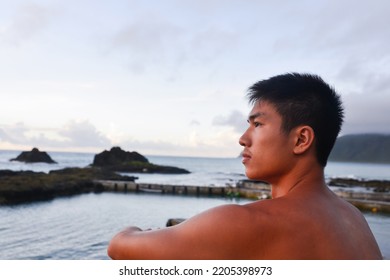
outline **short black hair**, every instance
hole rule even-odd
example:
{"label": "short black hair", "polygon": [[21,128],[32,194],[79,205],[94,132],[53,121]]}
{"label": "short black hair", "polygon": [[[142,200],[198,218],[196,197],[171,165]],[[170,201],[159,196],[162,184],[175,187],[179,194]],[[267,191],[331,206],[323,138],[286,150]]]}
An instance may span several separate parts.
{"label": "short black hair", "polygon": [[292,129],[300,125],[307,125],[311,127],[315,134],[315,143],[317,159],[320,164],[325,167],[330,153],[333,147],[342,125],[343,121],[344,111],[340,96],[336,93],[335,89],[326,83],[322,78],[317,75],[302,73],[288,73],[269,78],[258,82],[251,86],[248,91],[248,96],[249,102],[253,104],[259,101],[264,101],[273,105],[282,118],[282,130],[287,133]]}

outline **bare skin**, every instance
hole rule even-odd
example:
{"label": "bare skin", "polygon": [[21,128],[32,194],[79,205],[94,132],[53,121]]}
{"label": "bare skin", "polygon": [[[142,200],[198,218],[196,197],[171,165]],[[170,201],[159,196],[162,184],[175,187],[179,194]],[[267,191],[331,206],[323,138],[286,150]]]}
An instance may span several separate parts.
{"label": "bare skin", "polygon": [[247,176],[252,179],[259,179],[269,182],[272,186],[272,199],[254,202],[244,205],[227,205],[214,208],[195,216],[176,226],[157,230],[143,231],[136,227],[130,227],[116,235],[109,244],[108,253],[112,259],[381,259],[382,255],[371,231],[360,211],[334,194],[325,184],[323,167],[316,161],[314,148],[315,136],[313,130],[308,126],[300,126],[287,134],[281,131],[281,118],[272,105],[264,102],[255,104],[248,119],[249,127],[240,140],[240,144],[244,147],[243,158]]}

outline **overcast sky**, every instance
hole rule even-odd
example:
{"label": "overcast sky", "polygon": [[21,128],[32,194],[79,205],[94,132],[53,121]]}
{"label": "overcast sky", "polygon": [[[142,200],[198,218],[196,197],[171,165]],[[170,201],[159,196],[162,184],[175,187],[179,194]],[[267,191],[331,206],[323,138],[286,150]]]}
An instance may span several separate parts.
{"label": "overcast sky", "polygon": [[193,0],[151,1],[111,0],[60,0],[12,1],[0,0],[0,149],[14,149],[23,150],[35,147],[48,151],[74,151],[97,152],[116,146],[148,155],[216,156],[221,157],[237,156],[241,150],[237,140],[246,127],[246,117],[250,109],[245,96],[247,88],[256,81],[287,72],[307,72],[319,74],[341,94],[346,108],[346,120],[342,134],[374,132],[390,133],[390,17],[390,1],[377,1],[331,1]]}

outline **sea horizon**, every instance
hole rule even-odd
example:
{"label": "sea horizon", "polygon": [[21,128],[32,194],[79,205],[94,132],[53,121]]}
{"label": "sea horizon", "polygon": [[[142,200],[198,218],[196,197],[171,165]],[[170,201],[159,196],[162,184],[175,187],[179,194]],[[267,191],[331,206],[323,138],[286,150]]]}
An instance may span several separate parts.
{"label": "sea horizon", "polygon": [[[226,175],[226,182],[220,181],[220,186],[239,180],[246,179],[244,167],[239,156],[235,157],[218,157],[162,155],[143,155],[152,163],[156,164],[174,166],[187,169],[192,173],[184,175],[153,174],[137,173],[128,173],[139,177],[140,182],[159,183],[163,183],[172,179],[183,185],[183,180],[187,179],[192,181],[197,179],[203,182],[201,185],[214,185],[219,182],[210,178],[210,182],[207,182],[208,175],[212,174],[217,175],[217,173]],[[47,152],[57,164],[37,163],[26,163],[15,161],[9,161],[14,158],[23,150],[12,150],[0,149],[0,170],[25,171],[46,172],[71,167],[76,167],[83,168],[91,165],[96,154],[88,152],[63,152],[59,151]],[[325,169],[325,174],[326,178],[333,178],[337,177],[367,180],[390,180],[390,163],[351,162],[329,161]],[[196,176],[201,172],[203,177]]]}

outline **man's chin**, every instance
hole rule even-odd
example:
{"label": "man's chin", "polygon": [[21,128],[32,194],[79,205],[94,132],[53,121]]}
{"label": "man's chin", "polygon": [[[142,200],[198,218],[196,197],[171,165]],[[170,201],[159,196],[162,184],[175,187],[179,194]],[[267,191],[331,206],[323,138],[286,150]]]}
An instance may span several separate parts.
{"label": "man's chin", "polygon": [[268,181],[264,178],[265,177],[259,176],[259,174],[255,174],[248,172],[246,172],[246,176],[249,180],[258,181],[264,182]]}
{"label": "man's chin", "polygon": [[250,172],[246,172],[246,177],[250,180],[262,180],[258,178],[259,177],[254,174]]}

